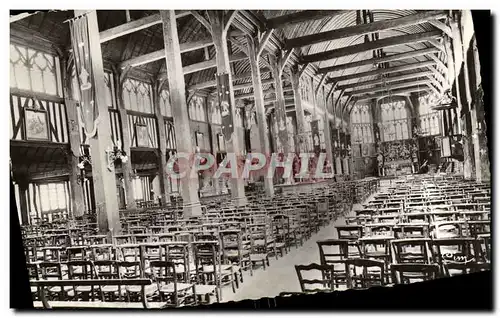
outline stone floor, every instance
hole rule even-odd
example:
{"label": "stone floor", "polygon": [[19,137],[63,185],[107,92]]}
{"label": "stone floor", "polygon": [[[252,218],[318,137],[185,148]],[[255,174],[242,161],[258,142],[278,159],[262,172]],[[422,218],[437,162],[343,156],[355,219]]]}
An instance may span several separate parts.
{"label": "stone floor", "polygon": [[[229,286],[223,289],[222,302],[237,301],[248,299],[259,299],[265,297],[276,297],[282,292],[299,292],[301,291],[294,265],[304,265],[320,262],[319,255],[319,250],[316,241],[320,240],[337,238],[335,227],[337,225],[345,224],[344,217],[340,217],[329,225],[322,228],[301,246],[298,248],[292,247],[290,252],[283,257],[278,258],[270,257],[270,266],[264,270],[261,268],[254,270],[253,276],[250,276],[249,272],[244,272],[244,282],[234,294]],[[362,206],[358,204],[353,207],[352,214]]]}

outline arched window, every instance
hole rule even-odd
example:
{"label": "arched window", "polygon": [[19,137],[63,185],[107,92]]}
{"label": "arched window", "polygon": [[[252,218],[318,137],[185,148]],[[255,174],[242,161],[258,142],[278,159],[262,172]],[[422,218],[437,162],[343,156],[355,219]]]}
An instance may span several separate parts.
{"label": "arched window", "polygon": [[385,141],[403,140],[410,138],[409,129],[408,111],[406,107],[406,103],[403,99],[382,104],[381,105],[382,133],[383,139]]}
{"label": "arched window", "polygon": [[170,102],[169,91],[167,90],[162,90],[160,94],[160,108],[163,116],[172,117],[172,110]]}
{"label": "arched window", "polygon": [[152,89],[150,84],[132,79],[127,78],[123,84],[123,93],[122,91],[124,105],[126,109],[132,110],[145,113],[154,113],[154,109],[152,101]]}
{"label": "arched window", "polygon": [[352,143],[374,143],[373,132],[373,122],[369,105],[355,105],[351,113],[351,129],[352,137],[351,139]]}
{"label": "arched window", "polygon": [[60,76],[60,69],[59,60],[56,56],[29,48],[14,44],[10,44],[10,87],[29,91],[43,93],[55,96],[62,96],[62,88]]}
{"label": "arched window", "polygon": [[206,122],[206,115],[204,103],[204,98],[200,96],[194,96],[190,101],[188,106],[188,110],[190,119],[195,121]]}
{"label": "arched window", "polygon": [[420,126],[422,135],[425,136],[440,135],[440,112],[431,109],[431,102],[432,98],[431,94],[426,94],[418,97],[419,104]]}

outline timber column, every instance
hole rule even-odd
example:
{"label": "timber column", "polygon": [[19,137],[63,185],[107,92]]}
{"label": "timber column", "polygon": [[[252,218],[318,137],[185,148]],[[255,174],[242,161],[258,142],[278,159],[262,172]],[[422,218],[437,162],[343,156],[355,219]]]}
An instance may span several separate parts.
{"label": "timber column", "polygon": [[29,225],[30,221],[29,220],[28,196],[29,182],[28,180],[23,178],[24,179],[18,180],[17,179],[17,183],[19,188],[19,198],[20,200],[18,208],[21,216],[21,220],[18,221],[20,221],[22,225]]}
{"label": "timber column", "polygon": [[159,154],[158,168],[159,166],[158,174],[161,199],[161,205],[163,206],[170,201],[170,197],[168,191],[168,175],[166,155],[167,151],[166,149],[167,145],[165,123],[165,119],[161,111],[160,100],[161,87],[161,83],[157,80],[152,82],[153,92],[153,101],[155,109],[155,114],[157,122],[158,132]]}
{"label": "timber column", "polygon": [[123,150],[129,157],[126,163],[121,162],[122,172],[125,188],[126,202],[126,209],[135,209],[137,208],[135,199],[134,190],[132,183],[132,174],[131,176],[132,169],[131,140],[128,117],[123,100],[123,84],[126,78],[127,71],[122,71],[114,77],[117,81],[116,86],[116,92],[118,104],[118,110],[121,126],[121,135],[122,137],[121,146]]}
{"label": "timber column", "polygon": [[[233,120],[233,127],[236,116],[235,109],[236,105],[234,95],[232,77],[232,72],[230,67],[227,40],[227,31],[231,22],[231,18],[226,22],[224,10],[209,10],[208,13],[210,21],[211,32],[216,52],[216,57],[217,73],[222,74],[228,74],[228,88],[231,108],[230,110]],[[239,176],[235,178],[233,176],[230,180],[231,195],[232,199],[236,206],[246,205],[247,201],[244,188],[244,180]],[[226,142],[227,154],[234,153],[237,158],[242,154],[242,146],[237,136],[237,130],[234,129],[231,140]]]}
{"label": "timber column", "polygon": [[[261,74],[258,62],[259,58],[259,53],[258,55],[256,40],[249,36],[247,36],[248,50],[252,76],[252,80],[254,92],[254,98],[259,138],[261,148],[260,150],[264,155],[269,156],[271,152],[267,133],[268,131],[262,88]],[[273,179],[264,174],[264,188],[266,196],[272,197],[274,194]]]}
{"label": "timber column", "polygon": [[326,157],[331,169],[333,170],[333,160],[332,155],[333,155],[331,138],[331,134],[329,114],[327,107],[327,101],[325,97],[324,86],[320,88],[321,94],[320,96],[323,97],[318,100],[318,104],[322,104],[322,109],[324,112],[323,120],[324,128],[323,132],[324,136],[325,144]]}
{"label": "timber column", "polygon": [[295,111],[296,115],[298,143],[298,147],[299,153],[305,152],[306,150],[305,141],[306,143],[305,132],[305,128],[306,124],[303,107],[302,106],[302,98],[300,90],[300,74],[297,66],[293,66],[291,70],[291,82],[294,95]]}
{"label": "timber column", "polygon": [[116,189],[116,179],[114,165],[108,164],[107,155],[107,150],[112,148],[112,143],[110,127],[108,116],[108,109],[105,98],[105,92],[106,86],[104,80],[104,72],[97,16],[96,10],[89,11],[85,10],[75,10],[75,16],[86,15],[88,20],[88,29],[89,45],[91,60],[91,65],[94,76],[92,85],[94,86],[97,106],[100,117],[96,124],[97,132],[89,141],[92,161],[92,173],[97,220],[100,232],[110,232],[116,235],[121,230]]}
{"label": "timber column", "polygon": [[[176,19],[174,10],[160,10],[160,13],[163,25],[163,32],[168,84],[172,108],[172,114],[176,132],[176,141],[178,153],[182,153],[193,154],[194,149],[191,138],[185,138],[191,135],[189,118],[185,92],[185,82],[182,67],[181,54],[177,29]],[[199,200],[198,189],[199,185],[197,173],[191,174],[188,166],[183,164],[183,160],[178,160],[179,166],[184,165],[181,170],[187,172],[186,176],[180,179],[180,184],[183,201],[184,218],[201,216],[202,212]]]}

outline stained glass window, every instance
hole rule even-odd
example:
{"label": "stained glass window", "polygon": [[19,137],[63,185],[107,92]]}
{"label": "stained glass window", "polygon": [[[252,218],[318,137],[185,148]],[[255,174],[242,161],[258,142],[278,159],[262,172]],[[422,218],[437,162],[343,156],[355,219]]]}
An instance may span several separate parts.
{"label": "stained glass window", "polygon": [[404,100],[392,101],[394,102],[385,103],[381,105],[382,131],[383,140],[387,141],[410,139],[409,128],[408,112],[406,108],[406,103]]}
{"label": "stained glass window", "polygon": [[56,56],[29,48],[14,44],[10,44],[10,87],[62,97],[62,88],[60,78],[60,69],[59,60]]}

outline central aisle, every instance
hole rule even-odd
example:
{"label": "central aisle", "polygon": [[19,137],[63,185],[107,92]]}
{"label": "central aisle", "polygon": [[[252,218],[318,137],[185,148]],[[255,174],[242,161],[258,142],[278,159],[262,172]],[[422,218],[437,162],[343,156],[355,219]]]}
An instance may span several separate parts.
{"label": "central aisle", "polygon": [[[292,247],[290,252],[277,260],[275,257],[270,257],[270,266],[264,270],[261,268],[255,269],[252,277],[249,272],[245,272],[243,285],[233,293],[230,287],[226,286],[223,290],[222,302],[235,301],[239,301],[247,299],[259,299],[265,297],[276,297],[282,292],[299,292],[301,291],[294,265],[304,265],[320,262],[319,249],[315,241],[337,238],[337,233],[335,225],[345,225],[345,218],[342,216],[329,225],[322,228],[301,246],[298,248]],[[349,214],[354,214],[354,211],[361,208],[361,204],[355,204]]]}

